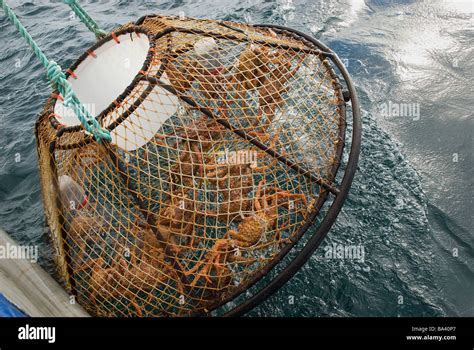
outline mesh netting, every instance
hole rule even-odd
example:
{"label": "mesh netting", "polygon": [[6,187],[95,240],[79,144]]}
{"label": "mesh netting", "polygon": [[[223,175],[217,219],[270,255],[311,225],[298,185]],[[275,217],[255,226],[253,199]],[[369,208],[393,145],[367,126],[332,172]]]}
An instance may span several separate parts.
{"label": "mesh netting", "polygon": [[[99,123],[111,131],[113,141],[98,143],[61,107],[61,96],[52,94],[37,122],[37,137],[45,211],[56,250],[59,275],[67,288],[91,314],[103,316],[186,316],[208,313],[252,285],[277,260],[282,249],[294,244],[306,230],[308,218],[334,179],[340,160],[345,128],[341,87],[329,62],[316,47],[303,40],[283,32],[236,23],[152,16],[134,24],[125,25],[95,45],[70,68],[68,78],[77,88],[78,95],[88,108],[94,108]],[[126,46],[135,41],[146,46],[140,67],[122,90],[106,103],[94,95],[105,96],[116,80],[87,70],[94,65],[110,59],[109,50]]]}

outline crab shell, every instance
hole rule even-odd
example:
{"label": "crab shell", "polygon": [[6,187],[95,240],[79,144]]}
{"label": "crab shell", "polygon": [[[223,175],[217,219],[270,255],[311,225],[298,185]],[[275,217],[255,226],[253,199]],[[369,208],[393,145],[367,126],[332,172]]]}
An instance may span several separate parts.
{"label": "crab shell", "polygon": [[238,225],[238,245],[244,247],[248,247],[257,244],[267,229],[271,226],[271,222],[267,217],[263,217],[259,215],[247,217]]}

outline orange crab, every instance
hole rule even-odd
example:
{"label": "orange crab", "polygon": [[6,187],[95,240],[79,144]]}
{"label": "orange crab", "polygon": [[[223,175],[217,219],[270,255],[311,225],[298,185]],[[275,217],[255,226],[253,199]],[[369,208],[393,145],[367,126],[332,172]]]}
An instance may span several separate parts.
{"label": "orange crab", "polygon": [[171,245],[172,250],[179,251],[179,246],[175,238],[184,238],[185,241],[191,236],[197,217],[196,203],[188,194],[177,191],[172,193],[171,194],[169,200],[165,202],[165,205],[159,210],[156,222],[156,227],[166,240],[165,244]]}
{"label": "orange crab", "polygon": [[[195,287],[202,277],[213,286],[219,281],[221,285],[223,279],[227,280],[230,275],[230,270],[228,264],[232,262],[241,262],[246,264],[250,264],[256,261],[256,259],[242,256],[241,251],[258,245],[260,241],[264,239],[267,232],[275,230],[278,217],[278,209],[282,199],[301,201],[306,205],[307,203],[306,196],[301,193],[293,193],[279,189],[274,187],[263,190],[264,179],[258,186],[254,200],[254,211],[253,215],[245,217],[242,222],[238,225],[237,230],[230,230],[225,234],[223,238],[217,240],[211,249],[207,252],[206,256],[189,270],[185,272],[185,276],[194,275],[195,277],[190,286]],[[213,275],[209,274],[212,270],[216,270]],[[224,285],[229,286],[230,282]]]}
{"label": "orange crab", "polygon": [[263,124],[263,130],[266,130],[269,126],[273,119],[276,111],[284,102],[283,94],[288,92],[288,87],[286,85],[296,74],[301,67],[303,59],[300,60],[294,69],[291,69],[292,65],[291,60],[286,61],[285,63],[271,71],[266,77],[259,90],[259,103],[261,112],[260,117],[264,115],[267,119],[267,122]]}
{"label": "orange crab", "polygon": [[177,66],[175,61],[168,62],[166,65],[166,69],[165,71],[173,87],[180,93],[184,93],[191,88],[193,82],[197,73],[194,62],[187,58],[182,61],[181,65]]}
{"label": "orange crab", "polygon": [[170,264],[165,261],[165,255],[164,250],[146,243],[150,247],[144,250],[132,249],[129,252],[130,260],[126,259],[123,247],[114,257],[114,261],[108,268],[102,257],[97,259],[93,264],[90,274],[89,285],[91,292],[89,296],[90,303],[96,307],[105,301],[120,298],[125,298],[133,308],[137,316],[142,317],[144,312],[138,301],[138,295],[141,293],[149,294],[145,304],[150,303],[152,299],[156,298],[153,293],[156,288],[164,284],[168,286],[175,284],[177,292],[183,295],[184,289],[182,284],[176,271]]}
{"label": "orange crab", "polygon": [[213,145],[224,137],[224,127],[219,124],[214,120],[205,116],[198,119],[188,126],[184,126],[175,130],[180,140],[179,157],[177,163],[172,166],[171,171],[172,176],[178,177],[181,183],[191,186],[193,185],[193,177],[203,175],[203,154],[209,151]]}

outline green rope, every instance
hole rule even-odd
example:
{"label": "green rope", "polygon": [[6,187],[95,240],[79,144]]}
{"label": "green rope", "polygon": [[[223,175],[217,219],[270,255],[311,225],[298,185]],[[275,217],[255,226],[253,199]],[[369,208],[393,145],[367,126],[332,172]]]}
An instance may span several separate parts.
{"label": "green rope", "polygon": [[98,25],[88,14],[77,2],[76,0],[63,0],[66,5],[67,3],[78,17],[79,17],[80,21],[84,23],[90,31],[94,33],[97,38],[101,38],[106,36],[107,34],[108,33],[100,29]]}
{"label": "green rope", "polygon": [[66,77],[61,68],[55,61],[48,59],[21,23],[11,8],[6,3],[4,0],[0,0],[0,4],[7,17],[14,25],[33,50],[36,55],[47,70],[47,77],[51,82],[54,89],[58,90],[64,99],[63,104],[67,107],[71,107],[79,119],[85,130],[94,135],[99,144],[103,138],[111,142],[110,132],[106,129],[102,128],[98,122],[86,109],[81,103],[72,88],[71,84],[67,81]]}

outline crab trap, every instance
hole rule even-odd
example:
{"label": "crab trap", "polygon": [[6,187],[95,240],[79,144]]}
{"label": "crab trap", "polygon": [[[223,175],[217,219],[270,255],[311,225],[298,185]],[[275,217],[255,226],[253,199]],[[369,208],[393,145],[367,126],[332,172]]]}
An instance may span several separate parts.
{"label": "crab trap", "polygon": [[[82,126],[73,110],[66,106],[57,90],[51,95],[37,121],[36,132],[45,212],[55,249],[59,275],[66,288],[90,314],[100,316],[185,316],[208,315],[241,295],[280,263],[315,222],[325,202],[328,208],[293,260],[280,267],[266,285],[241,301],[227,315],[243,314],[274,292],[303,265],[328,232],[344,202],[356,168],[360,145],[360,118],[356,92],[344,66],[334,52],[316,40],[298,31],[283,27],[150,15],[121,27],[99,40],[68,69],[66,76],[83,105],[111,135],[111,141],[98,140]],[[349,120],[352,134],[345,134]]]}

